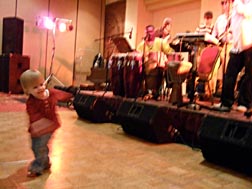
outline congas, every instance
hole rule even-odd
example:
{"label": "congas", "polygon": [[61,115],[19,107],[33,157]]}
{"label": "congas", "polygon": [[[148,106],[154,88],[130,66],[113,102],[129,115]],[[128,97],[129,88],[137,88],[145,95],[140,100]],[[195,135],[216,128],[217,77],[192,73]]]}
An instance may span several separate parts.
{"label": "congas", "polygon": [[173,61],[175,62],[170,62],[167,66],[167,70],[166,77],[168,81],[168,83],[170,83],[172,87],[172,93],[171,93],[169,101],[174,104],[176,103],[178,104],[182,103],[182,84],[185,80],[192,66],[192,63],[184,61]]}
{"label": "congas", "polygon": [[175,51],[174,53],[170,53],[166,55],[167,59],[167,63],[177,61],[182,61],[182,58],[181,53],[177,53]]}
{"label": "congas", "polygon": [[[171,87],[173,82],[171,77],[172,75],[175,76],[174,73],[175,73],[173,69],[174,69],[174,64],[178,63],[178,64],[182,61],[182,57],[180,53],[172,52],[174,53],[170,53],[166,55],[167,59],[166,63],[165,74],[166,85],[169,89]],[[174,72],[172,73],[174,74],[169,73],[168,69],[169,67],[169,63],[171,63],[170,67],[172,67],[170,71]],[[173,78],[174,80],[174,77]]]}
{"label": "congas", "polygon": [[174,62],[169,62],[167,65],[167,75],[168,75],[167,79],[170,80],[167,82],[176,83],[180,83],[184,82],[192,66],[192,63],[185,61],[172,61]]}
{"label": "congas", "polygon": [[142,61],[142,55],[141,53],[133,52],[127,54],[126,58],[123,75],[124,79],[124,85],[125,97],[131,98],[135,98],[139,96],[141,88],[142,88],[142,81],[143,75],[142,70],[143,72]]}
{"label": "congas", "polygon": [[110,73],[111,89],[114,95],[120,96],[124,97],[125,96],[124,85],[124,80],[123,75],[125,63],[125,59],[126,55],[125,53],[118,53],[112,55],[109,61],[110,63]]}

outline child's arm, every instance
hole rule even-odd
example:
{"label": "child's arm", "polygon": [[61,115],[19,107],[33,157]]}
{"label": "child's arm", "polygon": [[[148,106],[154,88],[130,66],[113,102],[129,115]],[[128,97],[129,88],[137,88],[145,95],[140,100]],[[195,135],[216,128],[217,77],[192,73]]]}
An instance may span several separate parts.
{"label": "child's arm", "polygon": [[64,101],[62,102],[66,101],[69,101],[73,96],[73,94],[69,92],[66,92],[61,90],[55,89],[49,89],[50,94],[55,94],[55,98],[56,97],[58,101]]}

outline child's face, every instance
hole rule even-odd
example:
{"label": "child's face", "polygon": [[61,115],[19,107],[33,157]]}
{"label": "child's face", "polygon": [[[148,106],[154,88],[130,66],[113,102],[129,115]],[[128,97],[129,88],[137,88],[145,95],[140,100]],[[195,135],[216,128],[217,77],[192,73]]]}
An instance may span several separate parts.
{"label": "child's face", "polygon": [[41,99],[45,99],[47,97],[46,94],[45,90],[46,88],[44,83],[44,79],[42,78],[38,78],[40,79],[36,79],[38,80],[34,82],[33,83],[30,87],[29,86],[28,93],[32,95],[36,98]]}

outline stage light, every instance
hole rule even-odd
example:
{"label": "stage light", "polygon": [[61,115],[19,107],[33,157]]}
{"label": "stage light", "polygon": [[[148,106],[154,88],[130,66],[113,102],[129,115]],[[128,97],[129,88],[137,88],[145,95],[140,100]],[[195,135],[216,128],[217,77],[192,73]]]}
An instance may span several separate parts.
{"label": "stage light", "polygon": [[42,16],[43,17],[38,17],[36,22],[36,26],[40,27],[41,28],[52,30],[55,24],[54,21],[54,19],[50,17]]}
{"label": "stage light", "polygon": [[40,16],[42,17],[37,17],[36,24],[37,27],[50,30],[54,30],[55,33],[55,30],[59,30],[61,32],[65,32],[74,30],[73,29],[72,20],[67,19],[63,18],[55,18],[44,16]]}
{"label": "stage light", "polygon": [[73,29],[72,20],[61,18],[56,18],[55,22],[56,26],[57,29],[61,32],[71,31]]}

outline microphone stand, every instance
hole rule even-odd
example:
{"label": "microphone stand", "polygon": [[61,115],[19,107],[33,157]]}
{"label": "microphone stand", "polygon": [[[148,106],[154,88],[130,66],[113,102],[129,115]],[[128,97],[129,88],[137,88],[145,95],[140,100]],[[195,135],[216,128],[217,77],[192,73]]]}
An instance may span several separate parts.
{"label": "microphone stand", "polygon": [[[114,47],[111,54],[107,56],[106,60],[107,59],[105,66],[106,72],[105,80],[106,86],[104,92],[104,94],[102,96],[106,95],[105,94],[108,90],[110,86],[109,77],[109,70],[108,66],[110,58],[113,53],[115,49],[115,47]],[[132,32],[132,28],[131,31],[127,32],[123,32],[119,33],[104,37],[100,38],[97,38],[94,40],[95,42],[107,39],[111,40],[112,39],[117,37],[122,36],[125,34],[129,34],[129,38],[131,38]]]}
{"label": "microphone stand", "polygon": [[53,64],[54,63],[55,49],[56,44],[55,41],[56,25],[54,22],[54,26],[52,31],[53,37],[53,44],[52,51],[51,62],[50,67],[49,74],[45,81],[46,81],[47,87],[49,86],[50,82],[50,80],[51,82],[53,78],[57,83],[58,84],[62,86],[64,86],[64,85],[61,81],[56,78],[52,72]]}

